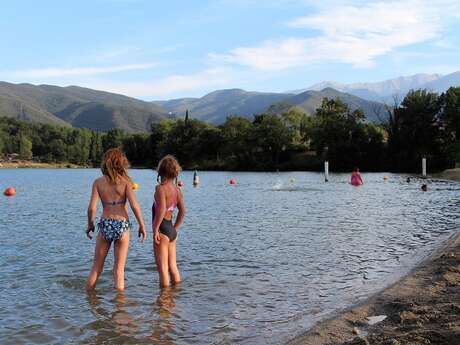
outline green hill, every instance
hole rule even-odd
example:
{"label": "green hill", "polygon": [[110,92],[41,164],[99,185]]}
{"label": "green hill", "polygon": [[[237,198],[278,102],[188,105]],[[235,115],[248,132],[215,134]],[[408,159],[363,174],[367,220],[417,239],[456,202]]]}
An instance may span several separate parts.
{"label": "green hill", "polygon": [[229,115],[236,115],[253,119],[253,115],[265,112],[271,104],[281,101],[293,95],[292,94],[255,92],[250,92],[240,89],[227,89],[225,90],[218,90],[210,93],[200,98],[185,98],[152,102],[161,106],[167,111],[172,113],[176,116],[183,116],[187,108],[190,112],[190,115],[194,118],[214,124],[222,124]]}
{"label": "green hill", "polygon": [[128,132],[148,132],[152,123],[159,121],[165,117],[165,112],[160,106],[122,95],[74,86],[62,87],[47,85],[15,84],[0,82],[0,116],[4,116],[36,122],[72,126],[102,131],[106,131],[113,128],[120,128]]}
{"label": "green hill", "polygon": [[276,113],[286,111],[293,106],[309,114],[314,114],[317,108],[319,108],[322,102],[323,98],[336,99],[338,98],[349,106],[351,110],[361,109],[364,113],[368,121],[375,122],[381,122],[386,117],[386,113],[384,104],[372,101],[368,101],[350,94],[338,91],[332,88],[326,88],[320,91],[309,90],[287,98],[280,102],[274,104],[270,107],[269,112]]}

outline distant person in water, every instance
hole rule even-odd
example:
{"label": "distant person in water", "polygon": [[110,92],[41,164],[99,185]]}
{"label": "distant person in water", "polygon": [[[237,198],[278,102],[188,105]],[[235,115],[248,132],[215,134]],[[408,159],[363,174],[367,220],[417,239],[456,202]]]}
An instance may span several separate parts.
{"label": "distant person in water", "polygon": [[363,184],[363,181],[361,176],[359,172],[359,168],[357,167],[356,166],[353,170],[351,177],[351,184],[355,186],[359,186]]}
{"label": "distant person in water", "polygon": [[428,185],[424,184],[421,186],[421,190],[424,192],[428,191],[427,190],[427,186]]}
{"label": "distant person in water", "polygon": [[[183,196],[180,190],[176,185],[177,179],[181,169],[180,165],[173,156],[168,155],[160,160],[157,169],[157,180],[158,184],[155,189],[154,200],[152,208],[152,225],[154,237],[154,251],[156,263],[159,275],[160,287],[166,287],[170,285],[170,280],[174,284],[180,283],[180,276],[176,260],[176,245],[179,229],[183,222],[185,214],[185,206]],[[178,212],[175,222],[173,224],[173,213],[177,206]]]}
{"label": "distant person in water", "polygon": [[133,184],[128,174],[128,160],[120,149],[109,149],[104,155],[101,167],[103,175],[95,180],[92,187],[91,197],[88,208],[88,227],[86,233],[90,240],[95,229],[94,221],[98,199],[100,199],[103,207],[101,218],[97,224],[98,232],[93,265],[87,281],[86,289],[90,290],[94,289],[98,279],[103,270],[105,259],[113,241],[114,244],[114,262],[113,273],[115,288],[119,290],[124,290],[124,274],[130,236],[129,231],[132,227],[128,217],[126,201],[128,201],[139,225],[139,236],[143,242],[147,237],[143,218],[135,195],[133,191]]}

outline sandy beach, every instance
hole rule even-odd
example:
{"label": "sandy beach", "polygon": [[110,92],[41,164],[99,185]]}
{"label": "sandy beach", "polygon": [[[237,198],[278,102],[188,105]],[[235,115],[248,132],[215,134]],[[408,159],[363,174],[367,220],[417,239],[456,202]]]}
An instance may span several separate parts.
{"label": "sandy beach", "polygon": [[84,166],[78,165],[71,163],[46,163],[38,162],[27,160],[17,160],[19,161],[5,162],[0,162],[0,169],[3,168],[7,169],[16,168],[44,168],[48,169],[53,168],[84,168]]}
{"label": "sandy beach", "polygon": [[440,178],[451,180],[460,181],[460,168],[455,168],[457,169],[449,169],[444,171],[438,175],[435,176]]}
{"label": "sandy beach", "polygon": [[416,345],[429,344],[456,345],[460,344],[460,232],[456,233],[445,245],[400,281],[360,304],[345,311],[335,318],[324,321],[316,325],[305,334],[287,343],[291,345],[356,345],[361,344],[392,345],[407,344]]}

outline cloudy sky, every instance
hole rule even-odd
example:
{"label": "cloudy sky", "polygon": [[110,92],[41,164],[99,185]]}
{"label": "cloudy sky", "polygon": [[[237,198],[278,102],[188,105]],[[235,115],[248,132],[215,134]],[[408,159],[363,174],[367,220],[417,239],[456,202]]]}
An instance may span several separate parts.
{"label": "cloudy sky", "polygon": [[226,88],[239,88],[262,91],[283,91],[304,88],[321,81],[330,80],[341,82],[378,81],[402,75],[421,73],[438,73],[445,74],[460,70],[460,0],[345,1],[327,0],[171,0],[165,1],[143,0],[78,0],[73,1],[29,0],[3,1],[0,5],[0,80],[18,83],[51,84],[63,86],[76,85],[120,93],[148,100],[193,96],[201,96],[212,90]]}

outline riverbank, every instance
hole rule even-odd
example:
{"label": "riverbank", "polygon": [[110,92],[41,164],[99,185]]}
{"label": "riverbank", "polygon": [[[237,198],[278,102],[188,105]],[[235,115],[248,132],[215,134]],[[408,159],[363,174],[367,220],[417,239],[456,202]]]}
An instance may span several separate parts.
{"label": "riverbank", "polygon": [[[306,333],[287,344],[291,345],[349,345],[370,344],[374,345],[425,344],[460,345],[460,231],[442,248],[437,251],[427,260],[420,265],[404,278],[375,296],[343,313],[335,318],[319,323]],[[371,317],[386,315],[385,320],[372,324],[372,321],[379,321]]]}
{"label": "riverbank", "polygon": [[446,179],[451,180],[460,181],[460,168],[455,168],[457,169],[449,169],[444,171],[437,175],[435,176],[442,179]]}
{"label": "riverbank", "polygon": [[49,163],[37,162],[25,160],[17,160],[19,161],[7,162],[0,162],[0,168],[10,169],[13,168],[69,168],[85,168],[88,166],[83,166],[75,164],[61,162],[63,163]]}

